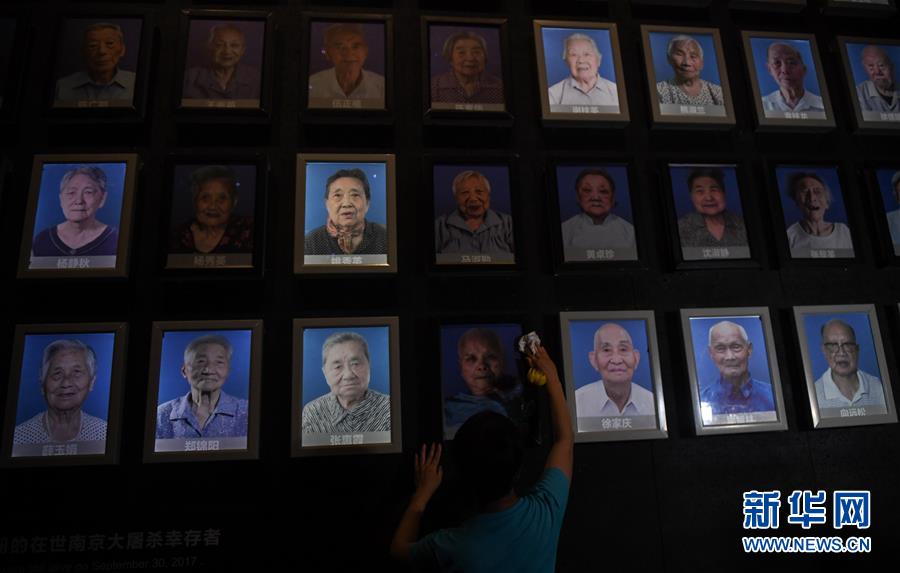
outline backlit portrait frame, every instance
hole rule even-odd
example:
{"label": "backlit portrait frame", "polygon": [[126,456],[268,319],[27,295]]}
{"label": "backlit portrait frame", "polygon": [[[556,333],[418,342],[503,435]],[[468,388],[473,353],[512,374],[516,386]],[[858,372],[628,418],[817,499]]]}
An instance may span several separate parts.
{"label": "backlit portrait frame", "polygon": [[[680,310],[685,356],[687,361],[696,435],[725,434],[783,430],[787,429],[782,389],[770,316],[768,307],[734,307],[730,308],[701,308]],[[753,398],[765,402],[766,396],[774,402],[772,409],[717,413],[708,402],[701,402],[705,394],[715,396],[712,391],[716,382],[700,385],[702,381],[710,380],[719,381],[720,371],[710,355],[709,342],[709,331],[724,320],[744,328],[753,347],[745,360],[746,368],[751,378],[752,392],[761,389]],[[758,380],[762,385],[752,384]],[[725,353],[734,351],[726,349]]]}
{"label": "backlit portrait frame", "polygon": [[[174,107],[180,112],[249,115],[267,115],[270,110],[274,50],[272,14],[266,11],[218,10],[205,10],[191,9],[182,11],[180,22],[178,60],[175,68],[178,72],[175,81],[177,86],[173,91],[176,95]],[[216,81],[210,69],[209,41],[213,39],[213,32],[224,28],[226,32],[236,30],[243,36],[243,50],[234,65],[235,69],[229,83],[228,93]],[[223,60],[236,59],[230,44],[225,37],[220,39],[224,47]],[[234,82],[234,76],[241,79],[239,84]],[[211,92],[211,88],[217,89],[218,93]]]}
{"label": "backlit portrait frame", "polygon": [[[617,27],[615,23],[565,21],[560,20],[535,20],[533,24],[542,116],[544,120],[567,120],[624,123],[630,120],[627,96],[620,51]],[[589,101],[565,103],[567,90],[577,95],[584,95],[571,86],[572,77],[565,60],[561,57],[567,37],[575,33],[589,37],[597,47],[601,55],[598,84],[602,84],[603,97],[611,98],[614,91],[616,101],[602,104]],[[551,101],[551,91],[558,100]],[[598,91],[602,88],[595,86]]]}
{"label": "backlit portrait frame", "polygon": [[[635,310],[630,311],[582,312],[560,312],[560,321],[567,402],[574,425],[576,442],[615,441],[641,439],[659,439],[668,437],[655,319],[652,311]],[[612,350],[605,363],[613,363],[617,369],[628,365],[622,355],[615,350],[622,341],[620,334],[622,329],[629,334],[633,350],[638,353],[637,361],[629,366],[633,369],[632,390],[624,412],[619,413],[611,400],[605,404],[613,406],[610,414],[588,416],[580,407],[606,400],[608,396],[603,386],[602,375],[589,359],[589,353],[595,352],[595,338],[597,331],[612,324],[604,333],[611,331]],[[652,408],[650,414],[627,412],[631,408]],[[598,366],[605,359],[597,352]]]}
{"label": "backlit portrait frame", "polygon": [[[515,204],[517,198],[513,196],[512,170],[509,162],[498,158],[497,161],[483,160],[479,162],[435,161],[431,167],[432,180],[434,255],[435,264],[439,266],[454,265],[514,265],[516,261]],[[460,177],[464,177],[457,182],[461,187],[475,181],[483,188],[482,177],[490,184],[489,207],[482,225],[488,225],[488,218],[492,219],[490,227],[500,227],[497,237],[491,230],[487,233],[497,240],[490,243],[498,242],[510,247],[509,252],[494,250],[487,252],[464,250],[460,243],[464,238],[459,231],[466,222],[460,214],[453,184]]]}
{"label": "backlit portrait frame", "polygon": [[[179,155],[168,158],[167,173],[168,207],[163,266],[167,269],[194,269],[201,272],[217,269],[257,269],[263,252],[266,194],[268,166],[265,156],[239,156],[226,154],[218,156],[195,156]],[[201,230],[194,231],[202,188],[221,183],[223,187],[215,186],[205,190],[205,204],[212,214],[206,216],[211,224],[219,222],[214,219],[226,208],[220,199],[214,199],[214,193],[229,188],[233,182],[236,202],[230,201],[230,216],[218,244],[211,251],[203,251],[196,243],[195,236],[202,236]]]}
{"label": "backlit portrait frame", "polygon": [[[816,40],[813,34],[764,31],[743,31],[742,36],[745,56],[752,87],[752,98],[759,128],[813,128],[826,129],[835,127],[835,119]],[[804,98],[810,96],[810,101],[815,101],[814,95],[821,98],[823,111],[815,109],[792,111],[770,110],[764,109],[763,98],[779,99],[780,95],[778,86],[768,73],[767,62],[768,47],[774,44],[785,44],[801,54],[806,70],[804,77]]]}
{"label": "backlit portrait frame", "polygon": [[[641,31],[645,65],[654,123],[720,125],[729,126],[735,124],[735,117],[724,54],[718,28],[708,28],[641,25]],[[666,52],[669,41],[683,36],[692,39],[700,46],[704,65],[699,77],[709,87],[707,91],[711,99],[717,88],[721,91],[721,104],[691,104],[688,99],[683,103],[662,103],[660,95],[660,85],[671,91],[680,89],[666,78],[672,77],[673,69]]]}
{"label": "backlit portrait frame", "polygon": [[[293,324],[293,382],[291,456],[320,456],[325,455],[399,453],[402,449],[401,396],[399,347],[399,320],[397,316],[294,319]],[[311,401],[323,404],[322,412],[328,409],[321,400],[328,400],[332,395],[323,371],[322,348],[330,335],[340,335],[344,333],[354,333],[365,339],[369,354],[369,390],[377,391],[381,400],[387,395],[390,430],[347,432],[317,432],[303,433],[303,409]],[[348,337],[342,344],[353,341]],[[334,346],[342,346],[340,341]],[[335,401],[333,405],[341,406]]]}
{"label": "backlit portrait frame", "polygon": [[[294,273],[384,272],[394,274],[397,270],[395,160],[394,154],[310,154],[302,153],[297,155],[295,203],[294,258]],[[376,246],[384,239],[387,243],[384,252],[363,254],[323,252],[327,250],[336,251],[329,239],[328,218],[324,194],[328,177],[341,170],[361,169],[367,179],[371,196],[365,216],[366,225],[373,223],[382,226],[384,230],[373,227],[372,235],[363,234],[363,241],[369,241],[365,248],[362,241],[357,247],[367,250],[369,245]],[[307,254],[307,247],[315,252]]]}
{"label": "backlit portrait frame", "polygon": [[[16,326],[8,386],[6,415],[3,427],[2,464],[8,466],[42,466],[112,464],[118,462],[122,398],[128,328],[125,323],[48,324],[21,324]],[[54,357],[64,352],[71,352],[72,343],[83,345],[82,351],[91,352],[95,369],[95,377],[82,404],[82,419],[80,432],[96,433],[97,419],[105,424],[105,439],[98,440],[58,442],[48,441],[16,444],[15,431],[19,424],[25,430],[34,418],[33,414],[48,411],[42,388],[38,388],[44,350],[52,344],[61,342],[70,346],[61,346],[50,358],[52,368]],[[71,380],[70,372],[63,370],[65,379]],[[47,421],[43,418],[40,427],[46,428]]]}
{"label": "backlit portrait frame", "polygon": [[[854,426],[897,422],[889,370],[887,366],[877,313],[874,304],[853,305],[795,306],[793,312],[797,337],[799,342],[813,426],[817,428]],[[822,404],[821,400],[828,400],[829,393],[838,390],[833,381],[825,381],[834,373],[828,364],[827,352],[846,365],[852,355],[842,349],[829,353],[823,345],[822,330],[830,320],[839,320],[845,324],[838,327],[830,326],[846,333],[846,325],[852,328],[856,346],[856,374],[860,383],[865,383],[868,389],[878,391],[871,386],[879,381],[882,391],[881,400],[870,400],[862,396],[851,404],[842,404],[845,398],[836,395],[836,400]],[[837,339],[843,344],[847,337],[839,334]]]}
{"label": "backlit portrait frame", "polygon": [[[882,217],[886,224],[886,232],[879,233],[889,258],[900,257],[900,163],[892,166],[879,166],[868,170],[870,184],[880,200],[875,200],[876,205],[875,212],[877,217]],[[880,224],[875,227],[881,229]]]}
{"label": "backlit portrait frame", "polygon": [[[301,99],[309,111],[332,110],[337,113],[350,111],[375,112],[385,112],[391,108],[393,73],[393,17],[387,14],[317,14],[304,14],[305,28],[308,32],[306,67],[302,85],[307,86]],[[343,26],[360,27],[367,49],[367,56],[362,67],[362,72],[378,74],[374,79],[380,79],[380,97],[373,96],[378,90],[372,87],[360,92],[351,92],[351,97],[344,94],[340,97],[333,97],[326,94],[337,82],[332,83],[333,75],[324,73],[336,67],[328,58],[324,44],[325,33],[331,26]]]}
{"label": "backlit portrait frame", "polygon": [[[134,154],[82,154],[78,155],[36,155],[33,164],[30,189],[26,210],[17,276],[21,278],[76,277],[123,277],[127,275],[138,163],[138,156]],[[108,226],[97,237],[80,246],[72,248],[58,235],[57,225],[66,222],[65,211],[61,206],[60,184],[66,175],[81,167],[100,168],[106,178],[106,197],[95,211],[96,220]],[[32,257],[35,240],[39,243],[39,253]],[[65,248],[72,249],[69,254],[64,253]]]}
{"label": "backlit portrait frame", "polygon": [[[848,37],[838,36],[838,44],[854,115],[856,126],[861,130],[886,130],[896,133],[900,128],[900,65],[900,40],[890,39]],[[885,53],[892,63],[892,67],[894,94],[892,103],[896,105],[896,110],[872,110],[873,104],[868,102],[874,101],[876,105],[882,105],[884,101],[867,73],[865,64],[861,61],[866,49],[875,47]]]}
{"label": "backlit portrait frame", "polygon": [[[259,450],[262,343],[263,320],[244,320],[166,321],[154,321],[152,328],[144,449],[144,462],[257,459]],[[232,350],[225,381],[218,387],[221,392],[216,408],[227,408],[227,415],[215,414],[209,423],[216,423],[219,419],[240,429],[240,418],[247,416],[246,436],[221,436],[179,437],[175,435],[182,424],[192,425],[196,420],[188,410],[191,391],[184,355],[191,342],[206,336],[222,337],[228,342]],[[159,432],[168,435],[169,423],[160,430],[158,413],[162,411],[169,416],[164,419],[171,424],[173,437],[156,438]],[[214,340],[199,343],[194,350],[194,357],[211,346],[226,349]],[[188,422],[178,422],[181,411],[189,415]],[[211,354],[208,360],[210,364],[214,363],[215,356]]]}
{"label": "backlit portrait frame", "polygon": [[[506,35],[506,20],[497,18],[460,18],[433,16],[423,16],[422,26],[425,70],[423,92],[427,116],[436,113],[455,115],[472,116],[492,114],[508,115],[508,104],[510,93],[508,50]],[[486,51],[481,83],[486,79],[490,80],[481,93],[464,96],[461,101],[454,93],[454,86],[460,86],[454,78],[451,62],[443,56],[444,43],[457,33],[471,33],[483,39]],[[464,38],[459,38],[454,45]],[[464,98],[475,98],[469,101]]]}

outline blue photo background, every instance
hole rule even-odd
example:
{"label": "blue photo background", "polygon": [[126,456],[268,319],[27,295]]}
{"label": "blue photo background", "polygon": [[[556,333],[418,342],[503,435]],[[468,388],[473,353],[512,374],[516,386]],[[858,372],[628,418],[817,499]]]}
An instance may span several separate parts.
{"label": "blue photo background", "polygon": [[342,24],[357,25],[361,27],[364,39],[368,47],[368,54],[362,69],[385,75],[385,24],[380,22],[344,21],[334,21],[312,22],[310,26],[309,49],[310,58],[309,69],[310,74],[334,67],[333,63],[326,58],[324,47],[324,35],[326,30],[333,25]]}
{"label": "blue photo background", "polygon": [[107,195],[105,205],[95,213],[96,219],[101,222],[113,227],[119,228],[121,219],[127,163],[84,163],[45,163],[42,168],[36,211],[35,215],[34,236],[49,227],[54,226],[65,221],[60,202],[60,182],[67,171],[83,166],[97,167],[103,170],[107,177],[106,191]]}
{"label": "blue photo background", "polygon": [[742,209],[739,186],[735,165],[670,165],[669,168],[672,186],[672,191],[676,214],[680,218],[695,211],[688,186],[688,177],[695,169],[710,168],[718,168],[723,172],[725,185],[726,209],[732,213],[742,216]]}
{"label": "blue photo background", "polygon": [[623,219],[633,223],[627,167],[624,165],[602,164],[567,166],[558,166],[556,170],[561,222],[582,212],[577,200],[577,193],[575,189],[575,182],[579,173],[585,169],[599,168],[605,170],[615,181],[615,205],[612,212]]}
{"label": "blue photo background", "polygon": [[599,71],[600,76],[615,83],[616,79],[614,63],[614,54],[609,30],[589,28],[559,28],[545,27],[541,29],[547,75],[547,83],[549,87],[571,76],[568,65],[562,57],[565,39],[572,34],[579,33],[589,36],[594,40],[601,54],[601,59]]}
{"label": "blue photo background", "polygon": [[853,328],[859,348],[858,361],[858,369],[882,379],[882,375],[878,366],[871,326],[869,320],[868,314],[864,312],[848,312],[844,313],[817,313],[803,315],[803,321],[807,339],[806,341],[813,375],[817,380],[829,367],[822,350],[822,343],[821,328],[828,320],[837,319],[844,321]]}
{"label": "blue photo background", "polygon": [[522,327],[517,324],[467,324],[465,325],[447,325],[441,326],[441,371],[442,393],[443,397],[450,397],[461,392],[468,393],[468,388],[460,375],[457,346],[459,338],[467,331],[472,328],[484,328],[493,330],[498,334],[502,346],[504,361],[504,374],[514,377],[518,377],[516,359],[520,356],[515,347],[516,338],[522,335]]}
{"label": "blue photo background", "polygon": [[[872,44],[862,43],[852,43],[848,42],[846,46],[848,58],[852,72],[854,86],[869,79],[869,77],[861,63],[862,53],[865,47]],[[896,74],[896,68],[900,63],[900,45],[884,44],[875,44],[887,53],[894,64]]]}
{"label": "blue photo background", "polygon": [[16,415],[16,424],[20,424],[37,414],[46,410],[47,406],[41,390],[40,372],[42,364],[43,351],[49,344],[57,340],[77,340],[91,347],[95,351],[97,372],[94,388],[88,395],[82,407],[83,412],[104,420],[108,419],[115,336],[113,332],[96,332],[88,333],[66,332],[46,334],[29,334],[25,336]]}
{"label": "blue photo background", "polygon": [[764,382],[771,383],[766,344],[761,318],[757,317],[737,316],[739,317],[720,316],[716,317],[698,317],[690,318],[691,333],[694,350],[694,359],[700,390],[719,379],[720,373],[708,351],[709,341],[709,330],[716,324],[724,320],[741,325],[746,331],[749,339],[753,346],[748,366],[751,377]]}
{"label": "blue photo background", "polygon": [[642,319],[630,320],[573,320],[569,322],[569,330],[572,359],[573,386],[576,390],[601,378],[600,373],[590,364],[588,355],[594,348],[593,341],[595,332],[604,325],[612,323],[617,324],[622,327],[630,334],[634,348],[640,352],[640,359],[637,367],[634,372],[632,382],[654,393],[651,366],[651,360],[647,329],[647,321]]}
{"label": "blue photo background", "polygon": [[359,169],[364,172],[368,180],[370,191],[369,209],[366,215],[366,220],[375,222],[387,226],[387,167],[385,162],[366,163],[356,162],[317,162],[306,163],[305,218],[305,234],[308,234],[315,229],[326,224],[328,215],[325,203],[326,180],[333,174],[342,169]]}
{"label": "blue photo background", "polygon": [[754,65],[758,80],[761,97],[778,90],[779,86],[769,73],[767,67],[767,49],[773,43],[780,43],[790,45],[800,53],[807,70],[804,80],[804,88],[808,91],[819,96],[823,95],[816,69],[810,42],[804,39],[771,38],[761,37],[752,37],[750,40],[753,56]]}
{"label": "blue photo background", "polygon": [[843,201],[841,188],[837,168],[816,166],[776,166],[776,174],[786,228],[802,218],[802,214],[794,201],[790,197],[788,185],[788,181],[792,174],[799,172],[814,172],[826,183],[831,192],[832,200],[825,216],[825,220],[831,222],[839,222],[847,224],[848,220],[845,207]]}
{"label": "blue photo background", "polygon": [[433,172],[434,208],[435,218],[452,212],[458,209],[454,195],[452,185],[454,178],[460,173],[467,170],[478,171],[487,178],[491,185],[490,200],[490,209],[511,215],[511,202],[509,178],[509,167],[505,165],[495,165],[473,164],[471,165],[435,165]]}
{"label": "blue photo background", "polygon": [[496,26],[460,25],[451,25],[431,24],[428,29],[429,33],[429,51],[430,79],[452,70],[452,66],[442,55],[444,43],[450,36],[458,32],[471,32],[483,36],[487,49],[485,68],[485,72],[490,75],[502,80],[502,56],[500,46],[500,29]]}
{"label": "blue photo background", "polygon": [[[681,32],[650,32],[649,36],[654,72],[658,82],[673,78],[674,73],[667,57],[667,45],[672,38],[681,34]],[[684,34],[696,40],[702,49],[704,65],[700,75],[701,79],[714,84],[721,85],[718,62],[718,58],[712,34],[694,33]],[[651,86],[654,90],[656,86]]]}
{"label": "blue photo background", "polygon": [[899,169],[879,169],[876,173],[879,189],[884,205],[886,213],[900,208],[900,204],[895,198],[893,194],[893,189],[891,185],[891,180],[896,173],[900,173]]}
{"label": "blue photo background", "polygon": [[330,392],[330,388],[327,383],[322,370],[322,345],[331,334],[341,332],[354,332],[364,337],[368,345],[370,360],[370,377],[369,388],[384,394],[390,395],[390,334],[388,326],[341,326],[322,328],[304,328],[302,346],[303,357],[302,378],[302,406]]}
{"label": "blue photo background", "polygon": [[191,388],[188,382],[180,373],[184,362],[184,350],[192,340],[205,335],[219,335],[231,342],[233,349],[229,374],[221,390],[233,397],[249,399],[252,330],[196,330],[194,331],[167,331],[163,333],[157,404],[162,404],[172,399],[186,395]]}

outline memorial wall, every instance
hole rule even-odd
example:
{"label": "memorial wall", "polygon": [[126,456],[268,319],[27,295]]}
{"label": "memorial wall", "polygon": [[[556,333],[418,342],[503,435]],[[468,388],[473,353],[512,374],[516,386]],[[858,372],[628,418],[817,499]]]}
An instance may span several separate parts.
{"label": "memorial wall", "polygon": [[[412,486],[412,453],[425,441],[448,444],[447,475],[423,522],[424,532],[459,523],[472,513],[452,467],[454,433],[475,412],[492,410],[513,419],[528,447],[522,488],[539,477],[551,437],[545,391],[529,382],[517,339],[535,330],[559,368],[576,431],[575,470],[557,558],[558,571],[752,569],[871,565],[888,557],[899,526],[897,388],[900,381],[900,18],[894,0],[609,0],[435,0],[94,2],[45,0],[4,2],[0,10],[0,274],[5,298],[0,343],[0,474],[3,478],[0,571],[195,570],[399,570],[386,551]],[[749,538],[811,538],[767,555],[746,545]]]}

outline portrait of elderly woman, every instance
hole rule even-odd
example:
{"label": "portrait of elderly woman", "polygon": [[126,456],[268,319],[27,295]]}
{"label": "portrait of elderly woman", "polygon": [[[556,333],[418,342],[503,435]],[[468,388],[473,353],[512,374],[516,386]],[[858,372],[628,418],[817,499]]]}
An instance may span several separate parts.
{"label": "portrait of elderly woman", "polygon": [[174,226],[170,236],[168,253],[173,254],[206,254],[253,253],[254,229],[253,208],[256,167],[252,165],[225,166],[221,165],[180,165],[175,168],[175,189],[172,205],[172,219]]}
{"label": "portrait of elderly woman", "polygon": [[[490,262],[514,262],[514,240],[512,216],[492,208],[492,179],[501,184],[500,193],[495,199],[501,199],[508,207],[508,168],[504,166],[484,166],[474,169],[438,165],[434,167],[435,194],[440,193],[449,186],[452,190],[453,211],[439,215],[435,222],[435,246],[438,262],[461,262],[460,255],[491,255]],[[435,200],[436,211],[444,209],[450,204],[447,196]],[[447,185],[450,176],[453,183]]]}
{"label": "portrait of elderly woman", "polygon": [[[657,82],[655,87],[661,114],[681,114],[681,106],[701,106],[706,114],[724,115],[726,102],[722,86],[716,82],[719,78],[718,61],[713,33],[691,35],[679,33],[650,32],[649,36],[651,45],[654,49],[654,70]],[[664,64],[658,51],[665,45]],[[705,65],[709,58],[709,66]],[[703,44],[707,45],[706,51]]]}
{"label": "portrait of elderly woman", "polygon": [[[728,197],[726,179],[730,179],[736,188],[736,178],[733,166],[690,166],[672,165],[670,170],[678,215],[678,229],[683,257],[688,260],[710,258],[710,253],[723,253],[722,247],[726,248],[730,256],[717,258],[745,258],[749,256],[747,231],[742,216],[728,208],[729,199],[736,209],[740,208],[739,197]],[[686,208],[685,196],[689,197],[690,206]],[[736,194],[738,189],[733,189],[731,194]]]}
{"label": "portrait of elderly woman", "polygon": [[504,89],[500,67],[500,42],[499,27],[481,27],[465,29],[451,26],[431,25],[429,29],[431,52],[431,108],[436,109],[471,109],[458,104],[474,104],[473,111],[505,111]]}
{"label": "portrait of elderly woman", "polygon": [[[42,401],[46,408],[35,415],[15,426],[13,440],[13,455],[30,455],[29,448],[19,448],[18,453],[16,446],[40,444],[58,444],[78,442],[104,442],[107,437],[107,421],[84,411],[85,404],[95,387],[98,377],[98,358],[92,346],[76,338],[56,338],[57,335],[32,335],[26,337],[26,351],[41,356],[38,372],[23,372],[20,396],[29,392],[34,379],[38,382]],[[20,398],[19,410],[22,410],[24,400]],[[22,363],[27,366],[30,361],[26,358]],[[44,339],[53,339],[44,346]],[[111,339],[113,335],[106,335]],[[42,350],[36,346],[43,346]]]}
{"label": "portrait of elderly woman", "polygon": [[[177,333],[192,338],[183,349],[183,359],[179,373],[188,387],[187,393],[159,404],[156,414],[156,439],[182,439],[215,437],[224,438],[246,437],[248,428],[248,400],[226,393],[223,389],[231,374],[234,346],[229,339],[219,334]],[[161,367],[172,366],[164,360]],[[160,394],[164,391],[161,383]]]}
{"label": "portrait of elderly woman", "polygon": [[[573,212],[573,202],[577,211],[561,223],[562,240],[566,260],[596,260],[594,250],[611,251],[612,258],[620,260],[636,259],[635,229],[630,220],[631,212],[628,192],[627,167],[611,165],[607,166],[573,167],[563,166],[557,168],[557,176],[560,192],[560,212],[563,217]],[[625,188],[617,190],[617,178]]]}
{"label": "portrait of elderly woman", "polygon": [[[358,332],[337,330],[327,336],[321,346],[321,374],[328,386],[328,393],[311,399],[303,406],[301,431],[302,435],[315,434],[349,434],[365,432],[389,432],[391,428],[391,411],[390,396],[371,387],[373,380],[373,371],[384,373],[384,369],[374,365],[367,338]],[[382,337],[377,340],[385,340],[385,348],[376,348],[375,362],[385,361],[387,357],[386,338]],[[387,380],[376,380],[379,387],[386,388]],[[304,375],[304,389],[311,387]],[[304,444],[315,442],[304,438]],[[309,355],[313,354],[315,348],[309,348]],[[386,334],[387,327],[380,327],[382,331]],[[384,441],[391,440],[388,434]]]}
{"label": "portrait of elderly woman", "polygon": [[229,100],[237,107],[259,107],[261,84],[260,70],[263,62],[265,23],[261,21],[217,21],[201,19],[193,19],[190,24],[185,71],[183,81],[182,106],[206,106],[208,100]]}
{"label": "portrait of elderly woman", "polygon": [[524,424],[526,417],[526,405],[523,395],[523,388],[504,354],[504,339],[510,347],[518,333],[518,325],[493,325],[489,327],[442,327],[442,383],[444,398],[444,439],[452,439],[459,427],[474,414],[484,411],[493,411],[508,417],[518,425]]}
{"label": "portrait of elderly woman", "polygon": [[[372,195],[369,179],[365,171],[359,168],[341,168],[327,176],[324,187],[324,201],[326,220],[324,224],[306,233],[304,241],[304,255],[361,255],[386,254],[388,249],[388,235],[386,226],[366,218],[372,203]],[[309,186],[307,190],[307,203],[315,198]]]}
{"label": "portrait of elderly woman", "polygon": [[[593,36],[602,37],[605,44],[609,46],[609,30],[566,30],[567,34],[561,41],[561,50],[556,52],[555,59],[563,61],[564,71],[552,61],[547,61],[547,82],[555,81],[548,89],[550,112],[564,112],[571,111],[573,106],[603,106],[601,111],[615,113],[619,112],[619,97],[616,83],[602,76],[601,71],[604,55]],[[541,31],[545,46],[545,58],[550,58],[550,49],[559,48],[559,43],[552,41],[561,29],[546,28]],[[561,72],[566,75],[555,82]]]}
{"label": "portrait of elderly woman", "polygon": [[794,208],[789,205],[785,206],[785,224],[789,223],[790,218],[799,215],[799,219],[788,226],[786,230],[791,256],[795,258],[844,257],[855,256],[850,229],[845,223],[827,220],[829,208],[836,207],[840,212],[840,217],[845,219],[836,169],[805,170],[801,169],[777,168],[777,173],[784,192],[793,202]]}
{"label": "portrait of elderly woman", "polygon": [[[42,229],[34,236],[31,248],[33,269],[36,257],[94,257],[109,256],[113,257],[109,264],[96,266],[115,266],[114,257],[117,253],[119,235],[117,227],[112,222],[118,220],[120,213],[103,207],[114,199],[121,207],[121,197],[110,198],[115,187],[115,195],[121,195],[125,172],[124,165],[79,165],[45,164],[42,176],[35,227]],[[55,177],[58,177],[58,198],[51,198]],[[44,227],[45,222],[59,220],[58,209],[62,210],[63,221]],[[109,224],[98,217],[102,212],[108,218]]]}
{"label": "portrait of elderly woman", "polygon": [[[364,108],[384,108],[385,103],[384,50],[384,24],[373,22],[315,22],[311,24],[310,41],[309,108],[332,108],[344,103],[359,104],[352,107]],[[370,38],[372,43],[372,58],[370,59]],[[383,73],[371,69],[374,64]]]}

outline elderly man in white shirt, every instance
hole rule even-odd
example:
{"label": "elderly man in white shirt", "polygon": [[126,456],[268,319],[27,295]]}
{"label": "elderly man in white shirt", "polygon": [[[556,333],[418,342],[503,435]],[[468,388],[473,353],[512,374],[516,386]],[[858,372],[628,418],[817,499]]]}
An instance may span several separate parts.
{"label": "elderly man in white shirt", "polygon": [[811,111],[825,112],[822,97],[805,90],[804,81],[807,72],[807,68],[799,51],[786,43],[774,42],[767,48],[767,70],[779,87],[776,91],[762,97],[763,110],[768,111],[792,112]]}
{"label": "elderly man in white shirt", "polygon": [[822,339],[822,350],[830,368],[814,383],[817,402],[820,409],[866,406],[886,406],[882,383],[878,378],[858,369],[859,348],[853,328],[843,320],[833,319],[824,324],[821,331]]}
{"label": "elderly man in white shirt", "polygon": [[548,90],[551,111],[568,111],[556,106],[612,106],[618,111],[619,104],[617,87],[615,83],[600,76],[599,72],[602,56],[593,38],[585,34],[576,32],[568,36],[564,41],[563,59],[569,68],[570,76],[551,86]]}

